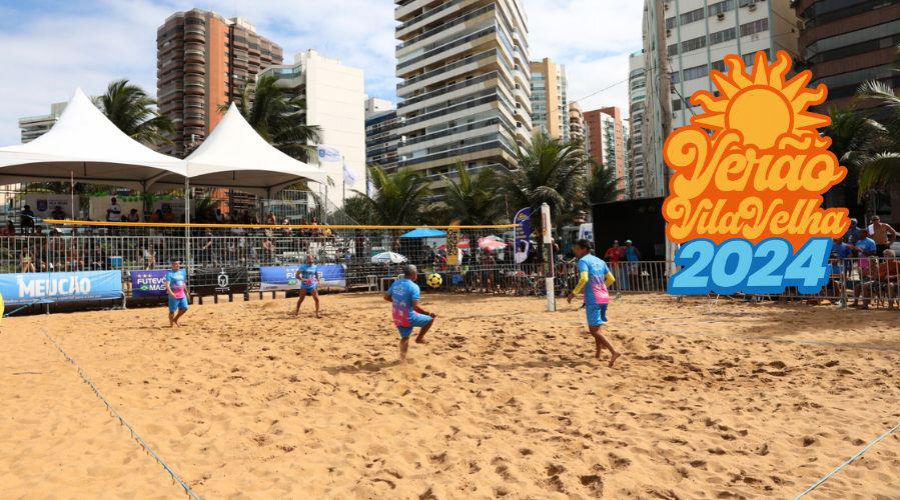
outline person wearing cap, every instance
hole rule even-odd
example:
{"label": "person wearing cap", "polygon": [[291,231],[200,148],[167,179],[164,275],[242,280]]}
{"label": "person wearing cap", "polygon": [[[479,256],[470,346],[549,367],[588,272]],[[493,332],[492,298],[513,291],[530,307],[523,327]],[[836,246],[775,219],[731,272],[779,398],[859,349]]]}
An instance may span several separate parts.
{"label": "person wearing cap", "polygon": [[608,366],[612,368],[616,360],[620,355],[603,335],[600,330],[603,324],[607,322],[606,313],[609,301],[609,295],[607,287],[616,281],[605,262],[591,254],[593,244],[588,239],[580,239],[575,244],[573,249],[578,259],[579,281],[575,288],[568,294],[567,300],[570,304],[576,294],[584,292],[584,300],[589,331],[595,341],[595,358],[599,360],[603,348],[610,351],[611,356]]}
{"label": "person wearing cap", "polygon": [[394,323],[400,333],[400,361],[405,362],[408,349],[410,335],[415,327],[419,327],[420,331],[416,337],[416,343],[425,343],[424,337],[433,325],[436,314],[423,310],[420,304],[420,288],[415,282],[417,275],[417,269],[415,265],[406,265],[403,270],[403,275],[391,285],[383,297],[385,301],[392,302],[392,315]]}
{"label": "person wearing cap", "polygon": [[871,219],[872,223],[868,226],[868,234],[874,241],[876,245],[876,252],[879,256],[887,249],[889,249],[891,245],[897,237],[897,231],[888,224],[881,222],[879,215],[874,215]]}
{"label": "person wearing cap", "polygon": [[628,263],[628,271],[630,283],[630,287],[633,289],[637,289],[639,270],[639,266],[638,262],[640,261],[641,257],[639,250],[635,247],[630,239],[625,241],[625,248],[624,252],[625,258]]}
{"label": "person wearing cap", "polygon": [[165,280],[165,285],[168,296],[169,319],[170,327],[174,328],[179,326],[178,321],[182,315],[186,312],[189,306],[188,301],[187,276],[184,269],[181,269],[181,261],[175,257],[172,261],[172,268],[166,273]]}
{"label": "person wearing cap", "polygon": [[850,218],[850,225],[845,233],[841,239],[845,243],[852,245],[856,242],[859,233],[858,220],[855,218]]}

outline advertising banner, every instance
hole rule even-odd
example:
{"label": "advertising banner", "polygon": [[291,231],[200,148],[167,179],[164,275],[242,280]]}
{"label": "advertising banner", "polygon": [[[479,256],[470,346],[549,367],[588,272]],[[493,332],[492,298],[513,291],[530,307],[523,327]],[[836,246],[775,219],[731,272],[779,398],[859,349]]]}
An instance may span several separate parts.
{"label": "advertising banner", "polygon": [[132,297],[140,298],[149,297],[165,297],[167,294],[165,286],[165,277],[168,270],[143,270],[139,271],[134,271],[130,272],[132,292]]}
{"label": "advertising banner", "polygon": [[36,193],[30,193],[25,195],[25,204],[29,205],[37,218],[44,219],[49,219],[58,206],[65,218],[73,218],[72,201],[72,197],[68,194]]}
{"label": "advertising banner", "polygon": [[197,269],[190,277],[190,290],[193,294],[205,296],[214,295],[227,295],[238,294],[246,292],[249,286],[247,269],[242,267],[219,267],[217,268]]}
{"label": "advertising banner", "polygon": [[710,71],[710,77],[718,92],[697,91],[690,102],[704,111],[691,118],[691,125],[674,130],[664,145],[664,161],[674,172],[670,179],[669,194],[662,207],[668,240],[679,245],[674,262],[683,268],[668,279],[668,290],[671,294],[694,295],[746,293],[753,294],[783,293],[787,287],[796,287],[801,294],[816,294],[828,280],[828,263],[833,239],[842,237],[850,225],[847,208],[821,208],[824,193],[847,177],[847,170],[830,150],[831,140],[817,130],[830,125],[830,117],[809,111],[810,107],[826,102],[827,88],[821,84],[814,89],[805,87],[813,76],[807,69],[788,79],[792,64],[789,54],[781,50],[770,64],[764,51],[757,52],[750,71],[740,55],[725,56],[726,72]]}
{"label": "advertising banner", "polygon": [[[292,266],[268,267],[260,267],[260,291],[286,290],[295,290],[300,288],[300,283],[295,277],[300,265]],[[319,282],[319,286],[325,288],[346,288],[346,271],[343,264],[318,264]]]}
{"label": "advertising banner", "polygon": [[520,264],[527,260],[530,249],[531,219],[533,212],[533,208],[527,207],[518,211],[514,218],[514,224],[516,224],[515,233],[515,263]]}
{"label": "advertising banner", "polygon": [[46,273],[0,274],[0,293],[7,305],[19,305],[39,303],[50,303],[67,301],[117,299],[123,297],[121,275],[120,271],[94,271],[90,272],[62,273]]}

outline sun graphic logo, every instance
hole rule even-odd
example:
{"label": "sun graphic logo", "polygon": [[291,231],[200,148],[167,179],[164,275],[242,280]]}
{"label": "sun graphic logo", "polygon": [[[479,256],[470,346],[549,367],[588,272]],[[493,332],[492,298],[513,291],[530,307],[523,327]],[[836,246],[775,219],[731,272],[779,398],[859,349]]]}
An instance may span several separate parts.
{"label": "sun graphic logo", "polygon": [[818,132],[830,123],[829,117],[808,110],[826,101],[827,87],[807,88],[813,74],[806,70],[788,78],[792,65],[789,55],[780,51],[770,65],[765,52],[755,54],[752,71],[748,72],[742,57],[733,54],[725,57],[727,72],[710,71],[710,77],[718,92],[698,91],[690,99],[704,111],[691,119],[691,125],[672,132],[664,147],[664,159],[673,172],[669,185],[670,193],[662,206],[669,240],[681,244],[674,261],[683,268],[669,279],[669,292],[675,294],[738,293],[780,293],[788,286],[796,287],[803,293],[816,293],[827,281],[830,272],[828,264],[832,239],[843,235],[849,225],[846,208],[821,209],[822,194],[845,178],[848,172],[828,149],[832,141]]}

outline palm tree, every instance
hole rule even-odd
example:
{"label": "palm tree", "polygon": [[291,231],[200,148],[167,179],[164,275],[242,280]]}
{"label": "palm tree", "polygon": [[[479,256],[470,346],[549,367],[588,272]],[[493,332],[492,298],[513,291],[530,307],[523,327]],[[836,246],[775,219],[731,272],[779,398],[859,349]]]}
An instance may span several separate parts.
{"label": "palm tree", "polygon": [[356,191],[363,200],[371,215],[371,219],[374,223],[384,225],[414,225],[419,223],[422,211],[426,208],[427,198],[430,194],[428,183],[420,173],[411,171],[399,171],[388,175],[382,168],[375,166],[369,166],[370,179],[376,191],[372,196]]}
{"label": "palm tree", "polygon": [[[528,147],[517,147],[518,168],[505,173],[504,188],[514,209],[532,207],[537,213],[542,203],[547,203],[557,224],[562,221],[565,215],[572,213],[577,204],[584,187],[583,180],[590,161],[580,143],[565,143],[550,137],[544,132],[533,135]],[[535,226],[540,234],[540,218]]]}
{"label": "palm tree", "polygon": [[878,109],[888,114],[887,118],[875,123],[877,130],[872,139],[867,151],[859,155],[857,161],[860,170],[859,181],[859,193],[861,198],[870,190],[900,182],[900,99],[889,85],[878,81],[869,81],[862,84],[858,90],[857,97],[861,99],[874,100],[880,104]]}
{"label": "palm tree", "polygon": [[[243,87],[240,100],[236,102],[238,109],[246,120],[265,140],[286,154],[301,161],[308,162],[315,156],[315,144],[319,142],[321,130],[319,126],[306,124],[303,113],[306,107],[304,99],[291,94],[277,84],[278,78],[274,76],[264,76],[259,78],[255,84],[249,84]],[[227,111],[229,104],[218,107],[221,112]]]}
{"label": "palm tree", "polygon": [[588,209],[594,204],[613,201],[623,192],[618,187],[618,179],[615,175],[615,171],[595,162],[591,162],[591,174],[587,184],[586,193],[587,195]]}
{"label": "palm tree", "polygon": [[167,116],[161,115],[156,107],[157,102],[148,96],[144,90],[125,79],[121,79],[110,83],[105,93],[94,98],[95,104],[117,128],[136,141],[153,146],[171,142],[167,135],[174,132],[174,126]]}
{"label": "palm tree", "polygon": [[851,215],[860,216],[859,195],[859,159],[864,154],[871,140],[881,127],[879,124],[867,118],[855,108],[845,108],[833,107],[828,111],[832,123],[824,129],[824,134],[831,139],[832,143],[829,149],[848,170],[848,174],[845,181],[830,190],[826,198],[838,191],[842,193],[841,199],[833,200],[834,204],[845,206],[850,210]]}
{"label": "palm tree", "polygon": [[452,217],[462,225],[492,225],[505,218],[505,210],[503,205],[497,201],[500,188],[496,172],[489,168],[482,168],[474,178],[469,171],[461,164],[457,164],[458,180],[442,175],[441,179],[448,184],[443,201]]}

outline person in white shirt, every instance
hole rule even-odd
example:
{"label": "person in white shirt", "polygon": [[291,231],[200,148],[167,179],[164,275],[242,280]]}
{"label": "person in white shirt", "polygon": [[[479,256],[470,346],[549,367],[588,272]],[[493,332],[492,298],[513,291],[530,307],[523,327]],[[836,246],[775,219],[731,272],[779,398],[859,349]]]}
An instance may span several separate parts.
{"label": "person in white shirt", "polygon": [[121,215],[121,207],[117,203],[117,199],[114,197],[112,197],[110,206],[106,209],[106,222],[120,222],[122,218]]}

